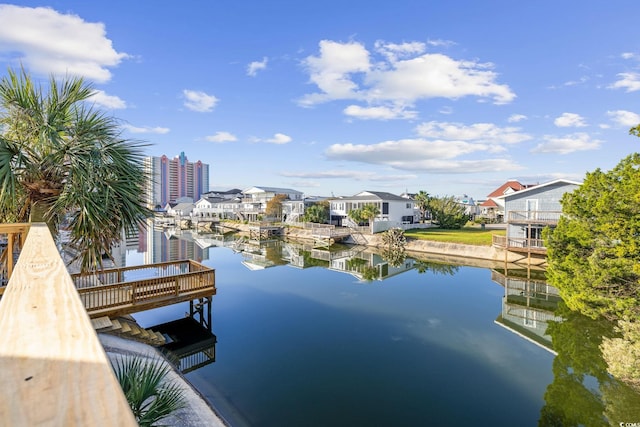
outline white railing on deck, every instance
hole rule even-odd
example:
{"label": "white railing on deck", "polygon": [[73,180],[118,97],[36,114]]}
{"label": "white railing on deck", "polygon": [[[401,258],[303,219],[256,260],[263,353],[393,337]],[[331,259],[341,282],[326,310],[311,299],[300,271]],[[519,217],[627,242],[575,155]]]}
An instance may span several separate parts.
{"label": "white railing on deck", "polygon": [[46,225],[32,224],[12,275],[0,303],[0,423],[10,426],[81,426],[138,426],[75,288]]}

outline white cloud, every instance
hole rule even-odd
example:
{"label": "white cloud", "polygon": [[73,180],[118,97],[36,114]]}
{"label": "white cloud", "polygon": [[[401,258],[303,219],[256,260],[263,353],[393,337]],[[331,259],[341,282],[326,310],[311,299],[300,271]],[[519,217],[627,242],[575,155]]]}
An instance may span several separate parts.
{"label": "white cloud", "polygon": [[204,93],[206,92],[189,90],[184,89],[183,94],[185,99],[184,106],[190,110],[198,112],[211,112],[219,100],[215,96]]}
{"label": "white cloud", "polygon": [[112,47],[112,41],[107,38],[104,24],[86,22],[77,15],[59,13],[53,9],[46,7],[31,8],[5,4],[0,6],[0,52],[10,53],[27,68],[36,73],[43,75],[72,75],[81,76],[96,82],[105,82],[111,80],[111,73],[108,68],[116,66],[129,55],[117,51]]}
{"label": "white cloud", "polygon": [[357,93],[358,85],[349,78],[351,74],[368,72],[370,68],[369,53],[361,44],[353,42],[347,43],[340,43],[327,40],[323,40],[319,43],[320,49],[320,56],[309,56],[303,62],[310,75],[310,81],[319,87],[322,92],[304,96],[301,101],[301,105],[310,105],[331,100],[342,99],[362,99]]}
{"label": "white cloud", "polygon": [[452,140],[474,141],[478,142],[500,144],[515,144],[532,139],[530,135],[520,132],[520,128],[514,127],[507,127],[501,128],[491,123],[478,123],[467,126],[459,123],[439,122],[432,121],[418,125],[416,131],[418,135],[427,138],[438,138]]}
{"label": "white cloud", "polygon": [[206,136],[204,139],[207,141],[217,143],[233,142],[237,141],[237,137],[234,135],[228,132],[224,131],[219,131],[214,135]]}
{"label": "white cloud", "polygon": [[618,110],[614,111],[607,111],[607,114],[616,125],[625,126],[631,127],[640,124],[640,114],[639,114],[624,110]]}
{"label": "white cloud", "polygon": [[247,75],[254,77],[257,73],[258,71],[266,69],[268,58],[264,57],[262,61],[254,61],[250,63],[247,67]]}
{"label": "white cloud", "polygon": [[621,54],[621,57],[624,59],[634,59],[638,57],[638,55],[634,53],[630,52],[625,52]]}
{"label": "white cloud", "polygon": [[149,133],[154,134],[166,134],[170,132],[170,128],[160,127],[138,127],[127,124],[123,126],[123,127],[132,133],[139,134]]}
{"label": "white cloud", "polygon": [[510,123],[516,123],[527,119],[528,118],[526,115],[518,114],[513,114],[506,120]]}
{"label": "white cloud", "polygon": [[473,61],[457,60],[445,55],[436,53],[424,53],[425,44],[418,42],[396,44],[379,41],[375,43],[375,52],[380,56],[380,60],[372,63],[371,54],[363,44],[355,42],[342,43],[323,39],[320,43],[320,51],[318,56],[308,56],[303,63],[310,75],[310,80],[321,91],[305,95],[300,101],[301,105],[308,106],[323,102],[348,99],[352,100],[365,101],[369,104],[368,108],[391,104],[401,109],[409,108],[418,100],[438,97],[457,99],[468,96],[474,96],[482,99],[491,98],[497,105],[513,101],[515,95],[508,86],[496,83],[497,75],[493,70],[492,64]]}
{"label": "white cloud", "polygon": [[400,108],[396,107],[381,106],[377,107],[363,107],[356,105],[350,105],[343,110],[345,115],[361,119],[375,119],[379,120],[402,119],[412,119],[417,117],[417,111],[412,111],[404,110]]}
{"label": "white cloud", "polygon": [[125,101],[120,98],[116,96],[106,94],[103,90],[96,90],[92,96],[88,100],[93,102],[96,104],[106,108],[113,109],[124,109],[127,107]]}
{"label": "white cloud", "polygon": [[398,44],[381,41],[375,41],[374,48],[390,62],[396,62],[400,58],[410,57],[424,53],[426,49],[425,43],[419,42],[414,42]]}
{"label": "white cloud", "polygon": [[554,120],[554,124],[558,127],[583,127],[587,126],[584,118],[578,114],[572,113],[564,113],[558,117]]}
{"label": "white cloud", "polygon": [[609,88],[618,89],[626,89],[626,92],[632,92],[640,90],[640,73],[627,72],[629,73],[619,73],[618,76],[619,78],[616,82],[609,86]]}
{"label": "white cloud", "polygon": [[375,172],[344,170],[327,170],[329,171],[315,172],[282,172],[281,175],[287,177],[292,177],[308,179],[346,179],[360,181],[402,181],[417,178],[417,175],[412,174],[394,175],[386,175]]}
{"label": "white cloud", "polygon": [[579,151],[586,151],[598,149],[603,141],[593,139],[586,133],[576,133],[561,137],[551,136],[544,136],[544,142],[536,146],[532,151],[535,153],[548,153],[567,154]]}
{"label": "white cloud", "polygon": [[280,133],[276,133],[272,138],[264,140],[266,142],[280,145],[285,144],[286,144],[292,141],[292,139],[290,136]]}
{"label": "white cloud", "polygon": [[474,153],[493,152],[494,147],[489,144],[479,144],[462,141],[452,141],[416,139],[405,139],[394,141],[387,141],[371,145],[357,144],[333,144],[326,150],[325,155],[332,160],[340,160],[379,165],[385,165],[396,169],[435,173],[465,173],[516,170],[521,167],[509,159],[490,159],[467,160],[458,158]]}

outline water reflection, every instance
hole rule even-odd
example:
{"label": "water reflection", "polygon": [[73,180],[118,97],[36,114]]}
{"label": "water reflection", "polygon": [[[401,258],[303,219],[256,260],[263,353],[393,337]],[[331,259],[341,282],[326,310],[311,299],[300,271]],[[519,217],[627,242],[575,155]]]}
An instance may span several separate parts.
{"label": "water reflection", "polygon": [[[504,288],[495,322],[534,348],[534,344],[554,354],[552,369],[553,378],[546,388],[540,408],[538,422],[539,426],[596,426],[640,421],[640,395],[630,387],[612,377],[607,371],[607,365],[602,356],[601,347],[604,339],[617,336],[612,324],[604,320],[593,320],[567,309],[561,300],[556,289],[545,283],[543,272],[495,268],[491,272],[491,279]],[[156,262],[188,257],[204,260],[209,259],[209,248],[214,246],[227,247],[242,257],[242,264],[249,270],[263,270],[285,265],[299,269],[319,267],[353,276],[361,283],[380,282],[413,270],[417,273],[430,273],[454,276],[459,273],[462,265],[406,257],[397,265],[382,253],[365,247],[335,246],[330,250],[282,241],[253,242],[235,236],[205,235],[188,232],[178,235],[156,230],[141,236],[140,241],[144,241],[144,262]],[[177,350],[179,362],[187,372],[215,362],[216,338],[209,328],[210,335],[199,344],[188,344],[185,351]],[[290,344],[299,352],[307,344],[303,343]],[[460,300],[459,309],[464,311],[466,302]],[[521,363],[536,363],[524,359]]]}
{"label": "water reflection", "polygon": [[548,387],[544,396],[546,404],[542,407],[539,425],[544,426],[556,425],[571,426],[586,425],[584,426],[618,425],[622,422],[637,422],[640,418],[640,395],[630,387],[611,376],[607,371],[607,365],[602,356],[601,346],[604,339],[616,336],[613,323],[603,319],[595,320],[568,309],[561,301],[555,314],[563,320],[550,322],[547,332],[552,337],[553,347],[557,353],[553,363],[554,380]]}
{"label": "water reflection", "polygon": [[555,314],[560,299],[557,289],[549,285],[544,281],[524,278],[517,274],[518,270],[510,272],[515,276],[509,276],[509,270],[492,270],[492,280],[504,287],[505,291],[502,303],[502,311],[495,322],[516,334],[554,353],[552,339],[548,332],[548,324],[553,321],[557,322],[562,321],[561,317]]}

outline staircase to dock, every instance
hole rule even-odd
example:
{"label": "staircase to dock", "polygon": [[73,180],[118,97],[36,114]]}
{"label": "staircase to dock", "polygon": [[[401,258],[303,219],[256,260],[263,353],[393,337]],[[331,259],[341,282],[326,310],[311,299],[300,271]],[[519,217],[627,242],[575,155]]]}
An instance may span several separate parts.
{"label": "staircase to dock", "polygon": [[123,316],[115,318],[111,318],[107,316],[91,319],[92,324],[97,333],[105,333],[119,336],[138,341],[156,347],[166,344],[166,338],[159,332],[140,327],[134,319],[128,316]]}

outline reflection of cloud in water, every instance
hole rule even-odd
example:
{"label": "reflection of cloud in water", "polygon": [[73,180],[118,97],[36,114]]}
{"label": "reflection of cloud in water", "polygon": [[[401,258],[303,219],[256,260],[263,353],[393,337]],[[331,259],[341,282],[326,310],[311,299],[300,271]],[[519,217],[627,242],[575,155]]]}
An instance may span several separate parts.
{"label": "reflection of cloud in water", "polygon": [[406,331],[413,334],[419,339],[462,354],[479,361],[489,369],[494,370],[499,375],[525,392],[529,392],[533,398],[539,398],[537,391],[541,382],[545,385],[553,379],[539,376],[528,375],[528,370],[522,367],[538,363],[547,363],[545,358],[540,353],[547,354],[545,351],[527,343],[523,346],[514,346],[511,342],[491,333],[483,333],[478,331],[454,327],[442,328],[436,327],[441,324],[441,319],[429,318],[425,322],[428,327],[422,329],[409,326]]}
{"label": "reflection of cloud in water", "polygon": [[395,342],[402,341],[405,339],[401,336],[393,335],[389,338],[391,338],[391,341]]}
{"label": "reflection of cloud in water", "polygon": [[344,299],[354,299],[358,297],[358,293],[348,292],[340,292],[339,295]]}
{"label": "reflection of cloud in water", "polygon": [[431,328],[435,328],[439,326],[442,322],[442,320],[437,318],[432,318],[427,320],[428,323]]}

